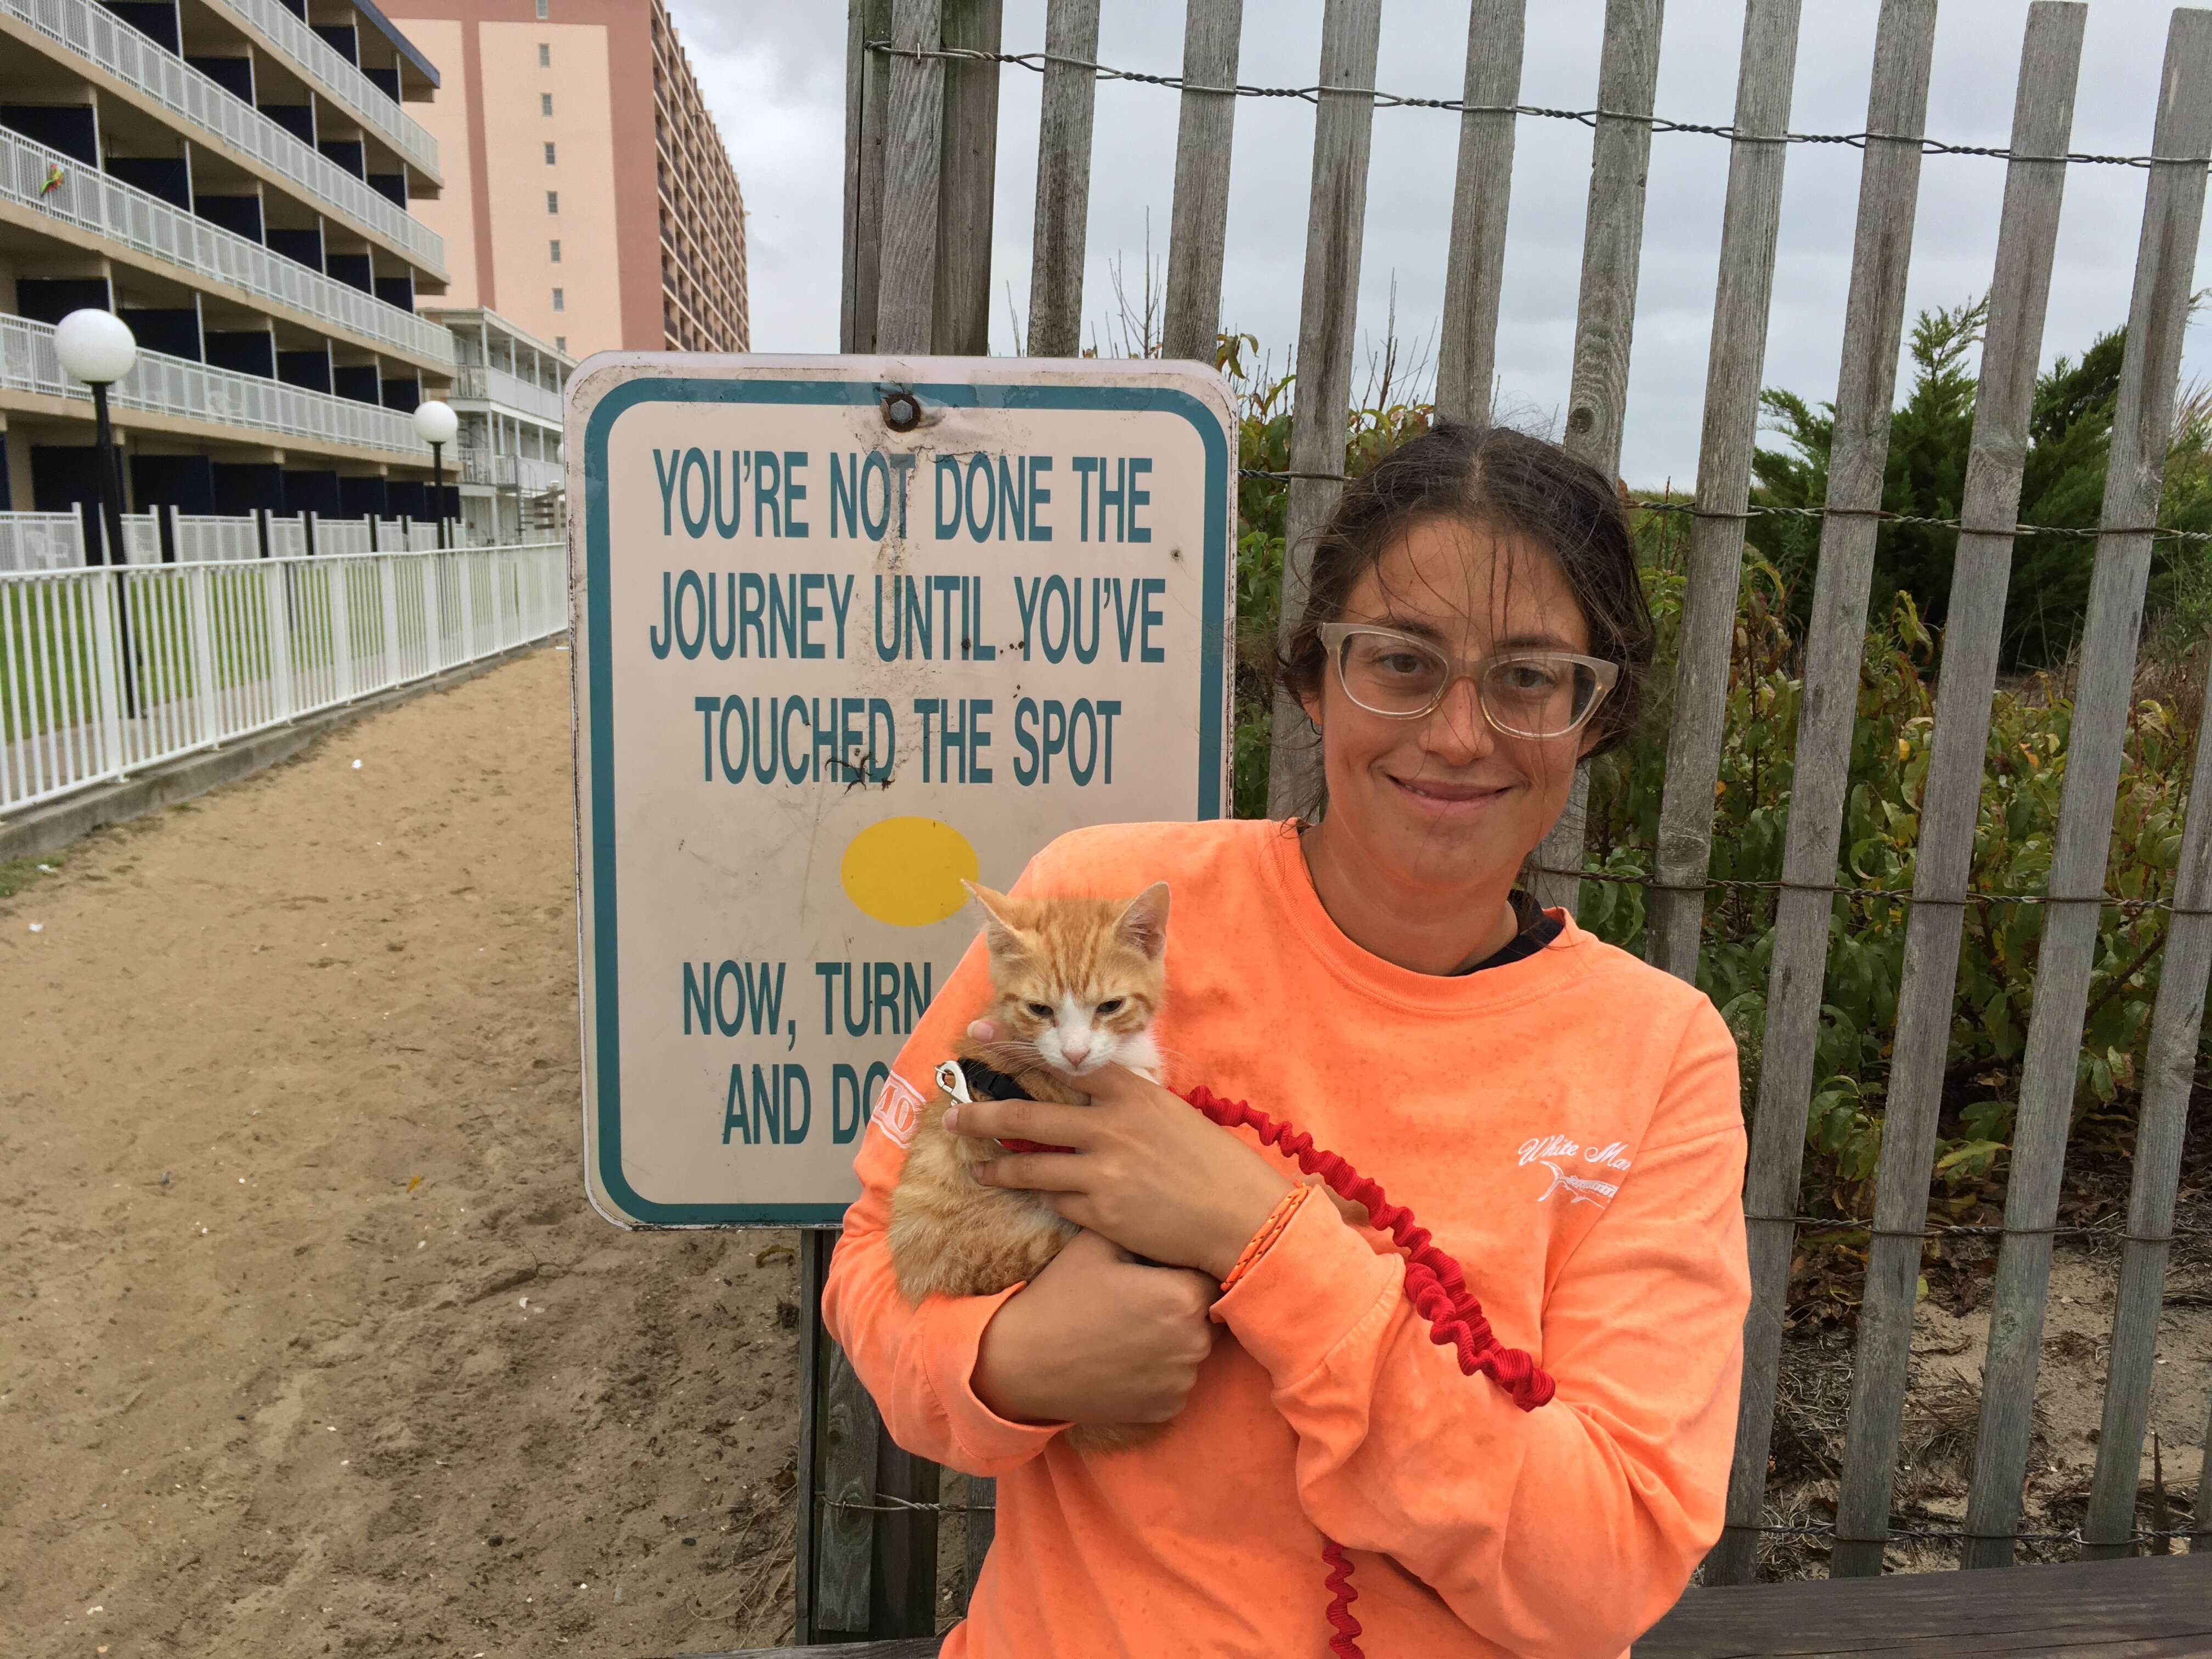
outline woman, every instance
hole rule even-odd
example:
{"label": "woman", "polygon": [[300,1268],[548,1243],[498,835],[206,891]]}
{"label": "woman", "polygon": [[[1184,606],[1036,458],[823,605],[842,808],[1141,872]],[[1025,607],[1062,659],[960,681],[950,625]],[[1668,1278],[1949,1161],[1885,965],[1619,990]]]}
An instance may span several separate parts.
{"label": "woman", "polygon": [[[857,1158],[864,1195],[848,1212],[824,1312],[901,1445],[998,1483],[998,1530],[951,1656],[1285,1655],[1322,1651],[1322,1538],[1352,1551],[1367,1654],[1613,1659],[1669,1607],[1720,1528],[1748,1284],[1738,1197],[1744,1147],[1734,1042],[1706,997],[1531,902],[1514,878],[1565,805],[1576,759],[1620,738],[1635,717],[1651,644],[1629,535],[1609,482],[1553,446],[1511,431],[1445,425],[1401,447],[1346,493],[1316,550],[1310,599],[1282,666],[1322,744],[1327,809],[1314,821],[1115,826],[1063,836],[1032,860],[1017,892],[1127,895],[1164,878],[1174,895],[1160,1042],[1175,1085],[1200,1084],[1304,1127],[1407,1206],[1460,1262],[1503,1343],[1528,1351],[1558,1385],[1550,1404],[1524,1412],[1486,1376],[1466,1376],[1402,1294],[1403,1261],[1355,1207],[1299,1196],[1296,1166],[1131,1074],[1106,1073],[1091,1108],[992,1101],[957,1109],[957,1132],[1074,1149],[1004,1156],[982,1167],[991,1184],[1042,1190],[1085,1231],[1031,1282],[997,1296],[906,1304],[891,1281],[883,1226],[903,1153],[883,1115]],[[987,993],[981,946],[970,951],[901,1055],[897,1071],[920,1091]],[[1084,1457],[1058,1437],[1070,1422],[1172,1421],[1137,1449]]]}

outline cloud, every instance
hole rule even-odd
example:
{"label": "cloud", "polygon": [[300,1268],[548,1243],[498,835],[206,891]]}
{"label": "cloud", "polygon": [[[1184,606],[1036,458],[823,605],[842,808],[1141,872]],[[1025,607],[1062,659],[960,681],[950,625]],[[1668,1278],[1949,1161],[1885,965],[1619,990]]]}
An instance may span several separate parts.
{"label": "cloud", "polygon": [[[755,346],[763,350],[835,350],[840,262],[845,8],[827,3],[723,7],[691,0],[677,15],[747,195]],[[1729,147],[1710,136],[1658,134],[1652,141],[1623,469],[1638,483],[1689,485],[1695,473]],[[1498,356],[1501,397],[1511,407],[1547,416],[1564,404],[1569,380],[1592,135],[1572,121],[1518,121]],[[1235,111],[1223,324],[1259,336],[1280,364],[1297,338],[1315,112],[1297,99],[1243,99]],[[1376,112],[1358,311],[1365,347],[1377,345],[1395,282],[1400,334],[1429,340],[1439,325],[1459,121],[1450,112],[1397,108]],[[1804,144],[1789,152],[1765,378],[1815,398],[1832,396],[1838,378],[1861,155],[1850,147]],[[1146,244],[1165,272],[1178,102],[1172,91],[1123,82],[1098,88],[1085,290],[1085,341],[1109,332],[1116,258],[1132,288],[1140,283]],[[2075,354],[2125,318],[2147,173],[2137,168],[2081,165],[2069,169],[2043,358]],[[2148,153],[2169,8],[2153,0],[2100,0],[2088,21],[2072,143],[2078,150]],[[1955,304],[1990,284],[2005,175],[2002,161],[1933,155],[1923,161],[1907,308]],[[2006,143],[2027,9],[2018,0],[1948,0],[1938,21],[1928,130],[1959,143]],[[1018,349],[1017,319],[1027,316],[1041,76],[1011,67],[1002,72],[994,243],[993,349]],[[1799,131],[1856,132],[1864,126],[1877,6],[1827,3],[1805,7],[1790,123]],[[1724,124],[1732,117],[1741,6],[1678,2],[1665,16],[1656,108],[1674,118]],[[1377,84],[1413,96],[1457,97],[1468,39],[1467,0],[1392,0],[1384,17]],[[1601,9],[1583,3],[1529,8],[1522,98],[1528,103],[1583,109],[1595,101]],[[1307,85],[1319,58],[1319,3],[1247,4],[1239,78],[1251,84]],[[1120,0],[1104,9],[1099,52],[1103,63],[1171,74],[1181,69],[1182,0]],[[1042,46],[1043,0],[1006,0],[1003,40],[1011,52]],[[2184,374],[2212,371],[2201,331],[2191,331]]]}

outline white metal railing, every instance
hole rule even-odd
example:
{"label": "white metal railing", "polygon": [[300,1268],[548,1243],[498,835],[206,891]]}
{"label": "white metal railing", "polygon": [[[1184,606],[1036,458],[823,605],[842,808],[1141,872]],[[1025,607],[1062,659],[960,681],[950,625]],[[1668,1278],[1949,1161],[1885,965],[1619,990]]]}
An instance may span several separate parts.
{"label": "white metal railing", "polygon": [[459,482],[465,484],[517,489],[533,494],[562,487],[565,473],[563,464],[558,461],[488,453],[481,450],[461,451]]}
{"label": "white metal railing", "polygon": [[335,48],[276,0],[208,0],[210,3],[262,37],[264,43],[398,152],[434,179],[440,174],[435,140],[357,66],[347,62]]}
{"label": "white metal railing", "polygon": [[[138,566],[254,560],[263,556],[259,528],[255,515],[172,514],[173,561],[164,560],[158,516],[150,511],[121,515],[127,565]],[[0,574],[76,569],[87,567],[82,517],[70,513],[0,512]],[[316,518],[311,532],[317,555],[434,550],[438,534],[434,520]],[[270,555],[300,556],[308,550],[309,536],[302,515],[270,514],[269,520]],[[465,539],[464,522],[448,520],[448,540]]]}
{"label": "white metal railing", "polygon": [[[17,203],[172,263],[446,367],[456,361],[451,331],[310,268],[52,149],[0,128],[0,199]],[[62,177],[50,191],[46,184],[56,167]],[[561,416],[556,395],[553,419]]]}
{"label": "white metal railing", "polygon": [[462,401],[493,402],[557,425],[563,418],[562,391],[545,388],[509,371],[483,364],[461,363],[457,368],[452,397],[458,405]]}
{"label": "white metal railing", "polygon": [[418,219],[236,95],[89,0],[0,0],[0,18],[12,18],[103,70],[179,116],[203,134],[269,166],[303,192],[411,254],[423,268],[445,277],[442,239]]}
{"label": "white metal railing", "polygon": [[[407,414],[258,376],[142,349],[127,377],[111,388],[111,401],[118,407],[398,453],[419,462],[428,454]],[[90,401],[90,388],[64,374],[55,351],[52,325],[0,314],[0,388]]]}
{"label": "white metal railing", "polygon": [[566,550],[558,541],[443,552],[401,552],[0,574],[0,816],[566,630]]}

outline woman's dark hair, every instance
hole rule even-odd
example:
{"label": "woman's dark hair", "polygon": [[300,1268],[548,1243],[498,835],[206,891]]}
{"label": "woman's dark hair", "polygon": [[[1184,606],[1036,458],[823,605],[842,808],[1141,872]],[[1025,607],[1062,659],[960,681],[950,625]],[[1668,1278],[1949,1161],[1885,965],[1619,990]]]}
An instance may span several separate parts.
{"label": "woman's dark hair", "polygon": [[1614,689],[1593,717],[1600,735],[1592,754],[1613,747],[1633,727],[1641,711],[1652,653],[1653,629],[1623,506],[1613,483],[1595,468],[1553,444],[1509,428],[1442,422],[1391,452],[1364,476],[1348,484],[1315,542],[1305,604],[1278,662],[1282,682],[1295,696],[1317,695],[1328,665],[1318,629],[1341,617],[1351,593],[1391,547],[1425,520],[1477,523],[1527,538],[1550,552],[1586,621],[1593,654],[1620,666]]}

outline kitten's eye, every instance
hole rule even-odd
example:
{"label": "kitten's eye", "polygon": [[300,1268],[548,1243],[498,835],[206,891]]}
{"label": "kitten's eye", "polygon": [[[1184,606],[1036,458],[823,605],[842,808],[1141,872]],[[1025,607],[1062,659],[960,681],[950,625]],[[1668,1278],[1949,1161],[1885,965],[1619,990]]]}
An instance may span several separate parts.
{"label": "kitten's eye", "polygon": [[1054,1011],[1050,1006],[1036,1002],[1030,1002],[1024,1005],[1026,1011],[1031,1015],[1041,1019],[1050,1019],[1053,1016]]}
{"label": "kitten's eye", "polygon": [[1109,1015],[1117,1012],[1124,1006],[1125,999],[1115,998],[1097,1005],[1095,1012],[1101,1016]]}

